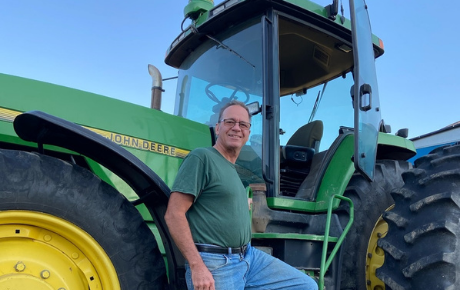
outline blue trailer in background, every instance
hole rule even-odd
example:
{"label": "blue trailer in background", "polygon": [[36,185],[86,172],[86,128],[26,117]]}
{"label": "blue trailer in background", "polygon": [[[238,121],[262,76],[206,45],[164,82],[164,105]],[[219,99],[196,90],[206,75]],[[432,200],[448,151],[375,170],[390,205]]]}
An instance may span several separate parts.
{"label": "blue trailer in background", "polygon": [[451,145],[455,144],[460,143],[460,121],[457,122],[440,129],[417,137],[409,139],[414,142],[415,147],[418,153],[412,158],[409,161],[413,163],[416,159],[429,153],[434,149],[441,146],[447,145]]}

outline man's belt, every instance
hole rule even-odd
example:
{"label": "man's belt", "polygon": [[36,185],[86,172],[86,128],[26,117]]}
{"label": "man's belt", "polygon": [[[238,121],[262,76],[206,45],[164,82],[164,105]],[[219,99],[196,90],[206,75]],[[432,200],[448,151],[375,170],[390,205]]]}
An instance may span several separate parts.
{"label": "man's belt", "polygon": [[203,252],[221,254],[242,254],[244,255],[247,249],[247,245],[244,245],[240,247],[223,247],[212,245],[196,244],[196,247],[199,252]]}

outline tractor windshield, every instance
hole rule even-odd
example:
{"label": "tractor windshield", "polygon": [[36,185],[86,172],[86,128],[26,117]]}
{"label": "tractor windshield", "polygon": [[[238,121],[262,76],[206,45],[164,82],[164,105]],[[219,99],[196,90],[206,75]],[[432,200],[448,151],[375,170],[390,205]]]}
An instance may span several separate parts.
{"label": "tractor windshield", "polygon": [[[247,22],[236,30],[232,29],[231,33],[227,33],[208,39],[184,61],[179,71],[178,88],[176,98],[176,109],[175,114],[195,121],[213,126],[217,123],[218,115],[221,107],[226,103],[232,100],[236,100],[246,103],[257,101],[262,102],[262,57],[260,52],[261,42],[261,26],[257,21]],[[260,116],[256,116],[251,123],[257,123]],[[252,132],[258,134],[262,132]]]}
{"label": "tractor windshield", "polygon": [[[237,100],[247,104],[256,101],[262,104],[262,56],[260,52],[262,44],[260,17],[251,21],[246,22],[230,32],[225,32],[216,37],[210,38],[187,58],[183,63],[179,71],[178,88],[176,98],[176,109],[175,114],[213,127],[217,123],[219,111],[224,104],[232,100]],[[251,181],[243,181],[246,185],[250,182],[263,182],[261,170],[261,155],[262,118],[260,114],[252,117],[251,135],[248,144],[243,148],[237,163],[237,168],[241,176],[247,176]]]}

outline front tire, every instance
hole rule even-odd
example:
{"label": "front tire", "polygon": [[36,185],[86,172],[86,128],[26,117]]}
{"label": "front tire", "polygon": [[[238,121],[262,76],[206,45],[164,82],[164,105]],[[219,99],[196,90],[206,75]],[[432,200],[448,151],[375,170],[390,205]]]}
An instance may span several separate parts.
{"label": "front tire", "polygon": [[111,290],[144,289],[163,289],[166,279],[164,263],[153,235],[134,206],[123,196],[113,188],[85,169],[48,156],[20,151],[0,150],[0,289],[7,288],[13,285],[22,289],[107,289]]}
{"label": "front tire", "polygon": [[[371,273],[373,265],[378,256],[375,251],[376,245],[376,239],[372,238],[377,235],[381,230],[382,226],[380,220],[381,215],[394,203],[390,193],[392,189],[402,186],[403,182],[401,174],[410,168],[410,164],[404,161],[386,160],[378,160],[376,165],[374,182],[370,182],[359,173],[355,173],[352,177],[345,191],[344,196],[350,198],[353,202],[355,209],[355,214],[354,222],[346,238],[343,248],[343,258],[341,278],[341,289],[356,289],[360,290],[365,289],[373,289],[379,282],[374,280],[375,274]],[[348,221],[349,213],[349,208],[348,204],[342,204],[337,211],[342,226],[345,226]]]}
{"label": "front tire", "polygon": [[387,236],[379,241],[379,245],[385,252],[385,263],[377,272],[378,277],[385,282],[386,289],[402,290],[407,289],[460,289],[460,154],[460,146],[452,146],[437,149],[430,154],[415,161],[415,169],[404,174],[405,186],[392,193],[395,203],[394,209],[383,216],[388,223],[389,229]]}

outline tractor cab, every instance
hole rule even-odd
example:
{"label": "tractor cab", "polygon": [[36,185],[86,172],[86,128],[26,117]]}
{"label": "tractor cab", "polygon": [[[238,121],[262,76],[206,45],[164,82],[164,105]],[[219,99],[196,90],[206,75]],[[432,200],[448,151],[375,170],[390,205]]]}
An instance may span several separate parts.
{"label": "tractor cab", "polygon": [[[219,5],[195,17],[193,24],[174,41],[166,57],[166,63],[179,69],[175,114],[213,127],[218,121],[219,109],[230,100],[238,100],[248,104],[257,104],[260,109],[253,115],[249,141],[243,149],[237,162],[237,169],[244,184],[265,184],[267,197],[283,197],[314,201],[318,190],[318,175],[324,174],[327,162],[335,155],[330,152],[336,150],[347,135],[354,131],[354,108],[352,95],[354,59],[350,22],[344,18],[329,15],[331,7],[322,7],[308,1],[297,5],[289,1],[225,1]],[[382,48],[374,44],[372,53],[376,56],[383,54]],[[369,146],[376,147],[376,135],[373,142]]]}

